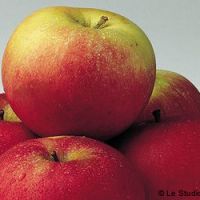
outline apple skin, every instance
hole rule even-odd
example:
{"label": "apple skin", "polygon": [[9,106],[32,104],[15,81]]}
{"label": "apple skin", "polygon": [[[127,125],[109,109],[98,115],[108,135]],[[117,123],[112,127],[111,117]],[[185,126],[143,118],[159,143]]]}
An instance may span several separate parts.
{"label": "apple skin", "polygon": [[0,155],[8,150],[8,149],[21,142],[23,142],[26,140],[36,138],[36,136],[27,128],[20,122],[14,122],[0,121]]}
{"label": "apple skin", "polygon": [[[37,200],[44,200],[48,199],[55,200],[124,200],[144,200],[144,189],[137,175],[128,161],[120,152],[102,143],[85,137],[77,136],[62,136],[58,137],[53,137],[30,140],[15,146],[0,157],[1,162],[0,169],[0,183],[0,200],[15,200],[19,199],[28,200],[32,199]],[[51,156],[56,154],[57,159]]]}
{"label": "apple skin", "polygon": [[0,155],[6,151],[10,148],[17,144],[26,140],[36,138],[36,135],[30,130],[24,126],[24,125],[17,116],[12,109],[8,102],[5,94],[1,92],[0,97],[0,143]]}
{"label": "apple skin", "polygon": [[3,110],[4,111],[3,118],[4,121],[16,122],[20,122],[21,121],[17,116],[11,107],[8,101],[7,100],[5,93],[0,93],[0,110]]}
{"label": "apple skin", "polygon": [[[131,21],[120,15],[107,11],[83,8],[59,7],[50,7],[37,11],[23,21],[12,35],[5,50],[3,58],[3,85],[8,99],[13,109],[24,123],[35,132],[43,136],[51,136],[64,134],[75,135],[83,135],[104,140],[112,137],[120,133],[130,126],[137,117],[149,99],[152,92],[155,79],[155,58],[152,46],[147,37],[141,29]],[[99,28],[95,28],[103,16],[109,19]]]}
{"label": "apple skin", "polygon": [[200,94],[198,90],[191,82],[181,75],[177,73],[165,70],[156,70],[156,79],[154,87],[153,92],[148,103],[142,112],[138,117],[137,122],[153,121],[154,119],[152,112],[156,110],[160,110],[160,114],[163,120],[171,117],[175,117],[189,115],[200,115]]}
{"label": "apple skin", "polygon": [[[177,196],[171,198],[172,199],[183,198],[178,196],[181,189],[190,192],[200,189],[200,118],[194,117],[189,119],[185,117],[183,118],[172,118],[167,120],[162,123],[149,123],[138,126],[131,129],[122,137],[112,141],[112,145],[122,152],[129,159],[139,172],[145,184],[146,198],[148,200],[170,199],[170,198],[166,196],[167,191],[171,192],[175,191]],[[165,196],[159,196],[158,193],[161,189],[165,192]],[[196,200],[197,196],[191,196],[187,199]]]}

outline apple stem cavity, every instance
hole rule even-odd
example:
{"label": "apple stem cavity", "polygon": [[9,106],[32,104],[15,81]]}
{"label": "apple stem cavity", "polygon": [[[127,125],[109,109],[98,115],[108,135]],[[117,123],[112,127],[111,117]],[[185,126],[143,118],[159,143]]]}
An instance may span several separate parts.
{"label": "apple stem cavity", "polygon": [[4,120],[4,110],[0,109],[0,120]]}
{"label": "apple stem cavity", "polygon": [[51,154],[52,160],[55,162],[59,162],[59,159],[57,155],[56,151],[53,151]]}
{"label": "apple stem cavity", "polygon": [[94,28],[97,29],[101,28],[108,20],[108,17],[106,16],[101,16],[100,20],[99,21]]}
{"label": "apple stem cavity", "polygon": [[158,123],[162,120],[161,119],[160,109],[156,109],[158,110],[154,110],[152,113],[152,114],[154,117],[156,123]]}

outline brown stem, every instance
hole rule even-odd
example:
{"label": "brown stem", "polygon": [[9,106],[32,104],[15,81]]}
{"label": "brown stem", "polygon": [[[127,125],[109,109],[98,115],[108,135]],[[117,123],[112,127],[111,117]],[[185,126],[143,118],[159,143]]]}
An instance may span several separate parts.
{"label": "brown stem", "polygon": [[156,109],[158,110],[154,110],[152,113],[152,114],[154,117],[156,123],[158,123],[162,120],[161,119],[160,109]]}
{"label": "brown stem", "polygon": [[108,17],[106,16],[101,16],[100,20],[99,21],[94,28],[97,29],[101,28],[101,26],[105,24],[108,20]]}
{"label": "brown stem", "polygon": [[2,109],[0,109],[0,120],[4,120],[4,110]]}
{"label": "brown stem", "polygon": [[59,159],[57,155],[56,151],[53,151],[51,154],[52,160],[56,162],[59,162]]}

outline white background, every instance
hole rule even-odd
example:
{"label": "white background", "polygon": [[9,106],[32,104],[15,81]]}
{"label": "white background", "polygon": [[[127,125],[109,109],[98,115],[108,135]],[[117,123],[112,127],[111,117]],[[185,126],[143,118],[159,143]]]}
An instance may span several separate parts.
{"label": "white background", "polygon": [[[121,14],[129,18],[141,27],[148,36],[152,43],[155,51],[157,62],[157,67],[177,72],[185,76],[200,90],[200,10],[200,0],[166,0],[168,1],[160,0],[124,0],[76,0],[72,1],[54,0],[9,0],[0,0],[0,58],[2,61],[3,52],[7,42],[12,32],[16,27],[26,16],[31,14],[33,11],[43,7],[50,6],[61,5],[83,7],[94,7],[113,11]],[[0,78],[0,92],[3,91],[2,83]]]}

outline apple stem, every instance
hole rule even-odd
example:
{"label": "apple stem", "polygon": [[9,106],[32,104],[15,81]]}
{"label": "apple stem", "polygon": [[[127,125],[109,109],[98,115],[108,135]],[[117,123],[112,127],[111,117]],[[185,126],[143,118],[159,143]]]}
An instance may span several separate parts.
{"label": "apple stem", "polygon": [[108,17],[106,16],[101,16],[100,20],[99,21],[94,28],[97,29],[101,28],[101,26],[105,24],[108,20]]}
{"label": "apple stem", "polygon": [[158,110],[154,110],[152,113],[152,114],[154,117],[156,123],[158,123],[162,120],[161,119],[160,109],[156,109]]}
{"label": "apple stem", "polygon": [[52,159],[53,161],[58,162],[59,162],[59,159],[57,155],[56,151],[54,151],[51,153]]}
{"label": "apple stem", "polygon": [[3,120],[4,118],[4,110],[0,109],[0,120]]}

